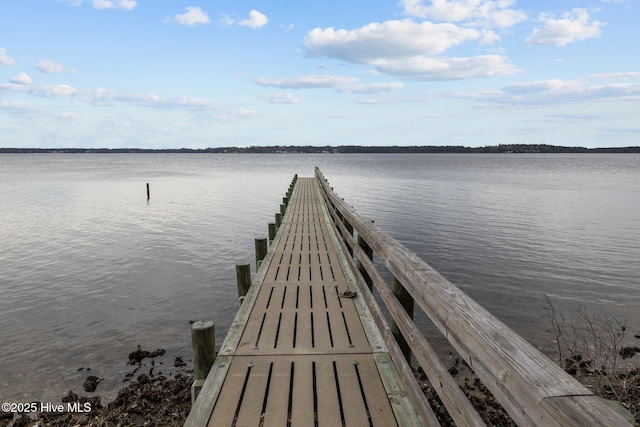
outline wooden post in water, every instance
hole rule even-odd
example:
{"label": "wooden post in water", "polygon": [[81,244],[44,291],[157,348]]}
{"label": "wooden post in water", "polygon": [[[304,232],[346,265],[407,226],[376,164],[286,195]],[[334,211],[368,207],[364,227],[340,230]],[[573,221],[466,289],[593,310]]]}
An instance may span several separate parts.
{"label": "wooden post in water", "polygon": [[280,213],[276,213],[275,216],[275,220],[276,228],[279,229],[282,221],[282,214]]}
{"label": "wooden post in water", "polygon": [[194,381],[191,390],[191,396],[192,404],[194,403],[215,360],[215,329],[213,321],[196,321],[191,324],[192,345],[194,372]]}
{"label": "wooden post in water", "polygon": [[256,265],[256,269],[259,269],[261,262],[265,257],[267,253],[268,243],[267,238],[255,238],[255,249]]}
{"label": "wooden post in water", "polygon": [[270,242],[274,239],[277,231],[275,222],[269,222],[268,225],[268,238]]}
{"label": "wooden post in water", "polygon": [[289,199],[288,197],[283,197],[283,204],[288,205]]}
{"label": "wooden post in water", "polygon": [[150,184],[148,183],[146,183],[147,196],[147,200],[150,200]]}
{"label": "wooden post in water", "polygon": [[[411,319],[413,319],[414,301],[410,294],[405,289],[399,281],[393,276],[392,288],[392,292],[396,297]],[[402,335],[394,320],[392,318],[390,328],[404,355],[409,365],[411,361],[411,349],[405,338]]]}
{"label": "wooden post in water", "polygon": [[248,291],[251,285],[251,273],[249,264],[236,264],[237,285],[238,291],[238,296],[241,302],[242,302]]}
{"label": "wooden post in water", "polygon": [[286,211],[286,205],[284,204],[280,204],[280,212],[282,216],[284,216]]}

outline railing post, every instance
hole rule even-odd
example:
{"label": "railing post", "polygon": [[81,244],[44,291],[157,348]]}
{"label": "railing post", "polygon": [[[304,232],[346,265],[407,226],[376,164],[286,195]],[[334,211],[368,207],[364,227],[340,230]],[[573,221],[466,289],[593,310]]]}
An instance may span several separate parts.
{"label": "railing post", "polygon": [[259,269],[261,262],[265,257],[267,253],[268,243],[266,238],[255,238],[255,251],[256,265],[256,269]]}
{"label": "railing post", "polygon": [[236,272],[237,280],[238,296],[241,301],[243,300],[247,293],[251,285],[251,273],[249,264],[236,264]]}
{"label": "railing post", "polygon": [[213,321],[196,321],[191,324],[192,345],[194,372],[194,381],[191,388],[191,396],[192,404],[194,403],[215,360],[215,329]]}
{"label": "railing post", "polygon": [[[399,280],[393,277],[392,288],[392,292],[396,297],[411,319],[413,319],[414,301],[411,296],[402,285]],[[401,333],[395,321],[392,318],[390,327],[393,334],[408,363],[411,364],[411,355],[412,357],[411,349],[405,338]]]}
{"label": "railing post", "polygon": [[[358,258],[357,263],[357,267],[369,289],[372,290],[373,288],[373,282],[361,261]],[[370,260],[373,260],[373,250],[359,234],[357,240],[359,247],[363,250]]]}
{"label": "railing post", "polygon": [[352,240],[353,236],[353,226],[349,223],[347,219],[343,217],[342,221],[345,226],[346,229],[350,236],[350,238],[346,237],[348,236],[343,236],[348,251],[353,258],[353,248],[348,244],[347,243],[347,239]]}

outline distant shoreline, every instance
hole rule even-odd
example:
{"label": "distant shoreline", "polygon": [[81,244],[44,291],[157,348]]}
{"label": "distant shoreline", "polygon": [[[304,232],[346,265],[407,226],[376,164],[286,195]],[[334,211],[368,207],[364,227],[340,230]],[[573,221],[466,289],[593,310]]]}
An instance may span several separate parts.
{"label": "distant shoreline", "polygon": [[0,148],[0,154],[25,153],[160,153],[260,153],[291,154],[352,153],[356,154],[367,153],[399,154],[406,153],[410,154],[423,153],[478,153],[501,154],[543,153],[640,153],[640,146],[624,147],[593,148],[557,146],[542,144],[499,144],[501,145],[478,147],[450,146],[262,146],[240,147],[222,147],[198,149],[181,148],[177,149],[110,148]]}

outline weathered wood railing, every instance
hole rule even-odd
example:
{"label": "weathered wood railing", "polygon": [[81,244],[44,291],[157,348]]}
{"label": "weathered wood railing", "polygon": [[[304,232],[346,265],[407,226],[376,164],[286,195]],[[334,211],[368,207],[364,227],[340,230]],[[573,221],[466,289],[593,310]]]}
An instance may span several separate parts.
{"label": "weathered wood railing", "polygon": [[[386,340],[393,340],[393,335],[370,289],[374,286],[408,345],[457,426],[480,426],[485,425],[480,417],[396,296],[404,289],[431,320],[519,426],[629,426],[627,422],[612,410],[599,398],[459,289],[409,250],[359,214],[335,194],[318,168],[315,173],[335,226],[343,237],[346,250],[354,256],[349,259],[352,269],[359,272],[358,277],[359,286]],[[394,276],[396,292],[392,291],[371,260],[374,253]],[[391,353],[396,365],[404,363],[402,352]],[[416,381],[412,376],[404,381]]]}

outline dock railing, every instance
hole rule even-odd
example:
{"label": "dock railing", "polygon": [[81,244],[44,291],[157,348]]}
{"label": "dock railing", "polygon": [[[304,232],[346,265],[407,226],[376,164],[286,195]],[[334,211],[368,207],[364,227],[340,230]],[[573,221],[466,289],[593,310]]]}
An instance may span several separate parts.
{"label": "dock railing", "polygon": [[[343,238],[344,249],[353,255],[348,260],[357,277],[361,292],[372,312],[385,340],[393,340],[394,336],[371,291],[375,288],[406,343],[405,351],[392,351],[391,355],[396,365],[404,363],[411,350],[457,426],[484,426],[484,422],[412,319],[413,301],[424,312],[519,426],[630,426],[627,422],[606,405],[603,400],[568,374],[561,368],[436,271],[412,252],[358,213],[334,192],[320,170],[316,167],[315,174],[335,227]],[[372,261],[373,255],[377,257],[394,277],[392,290]],[[405,381],[416,381],[405,372]],[[389,344],[390,349],[399,348]]]}

